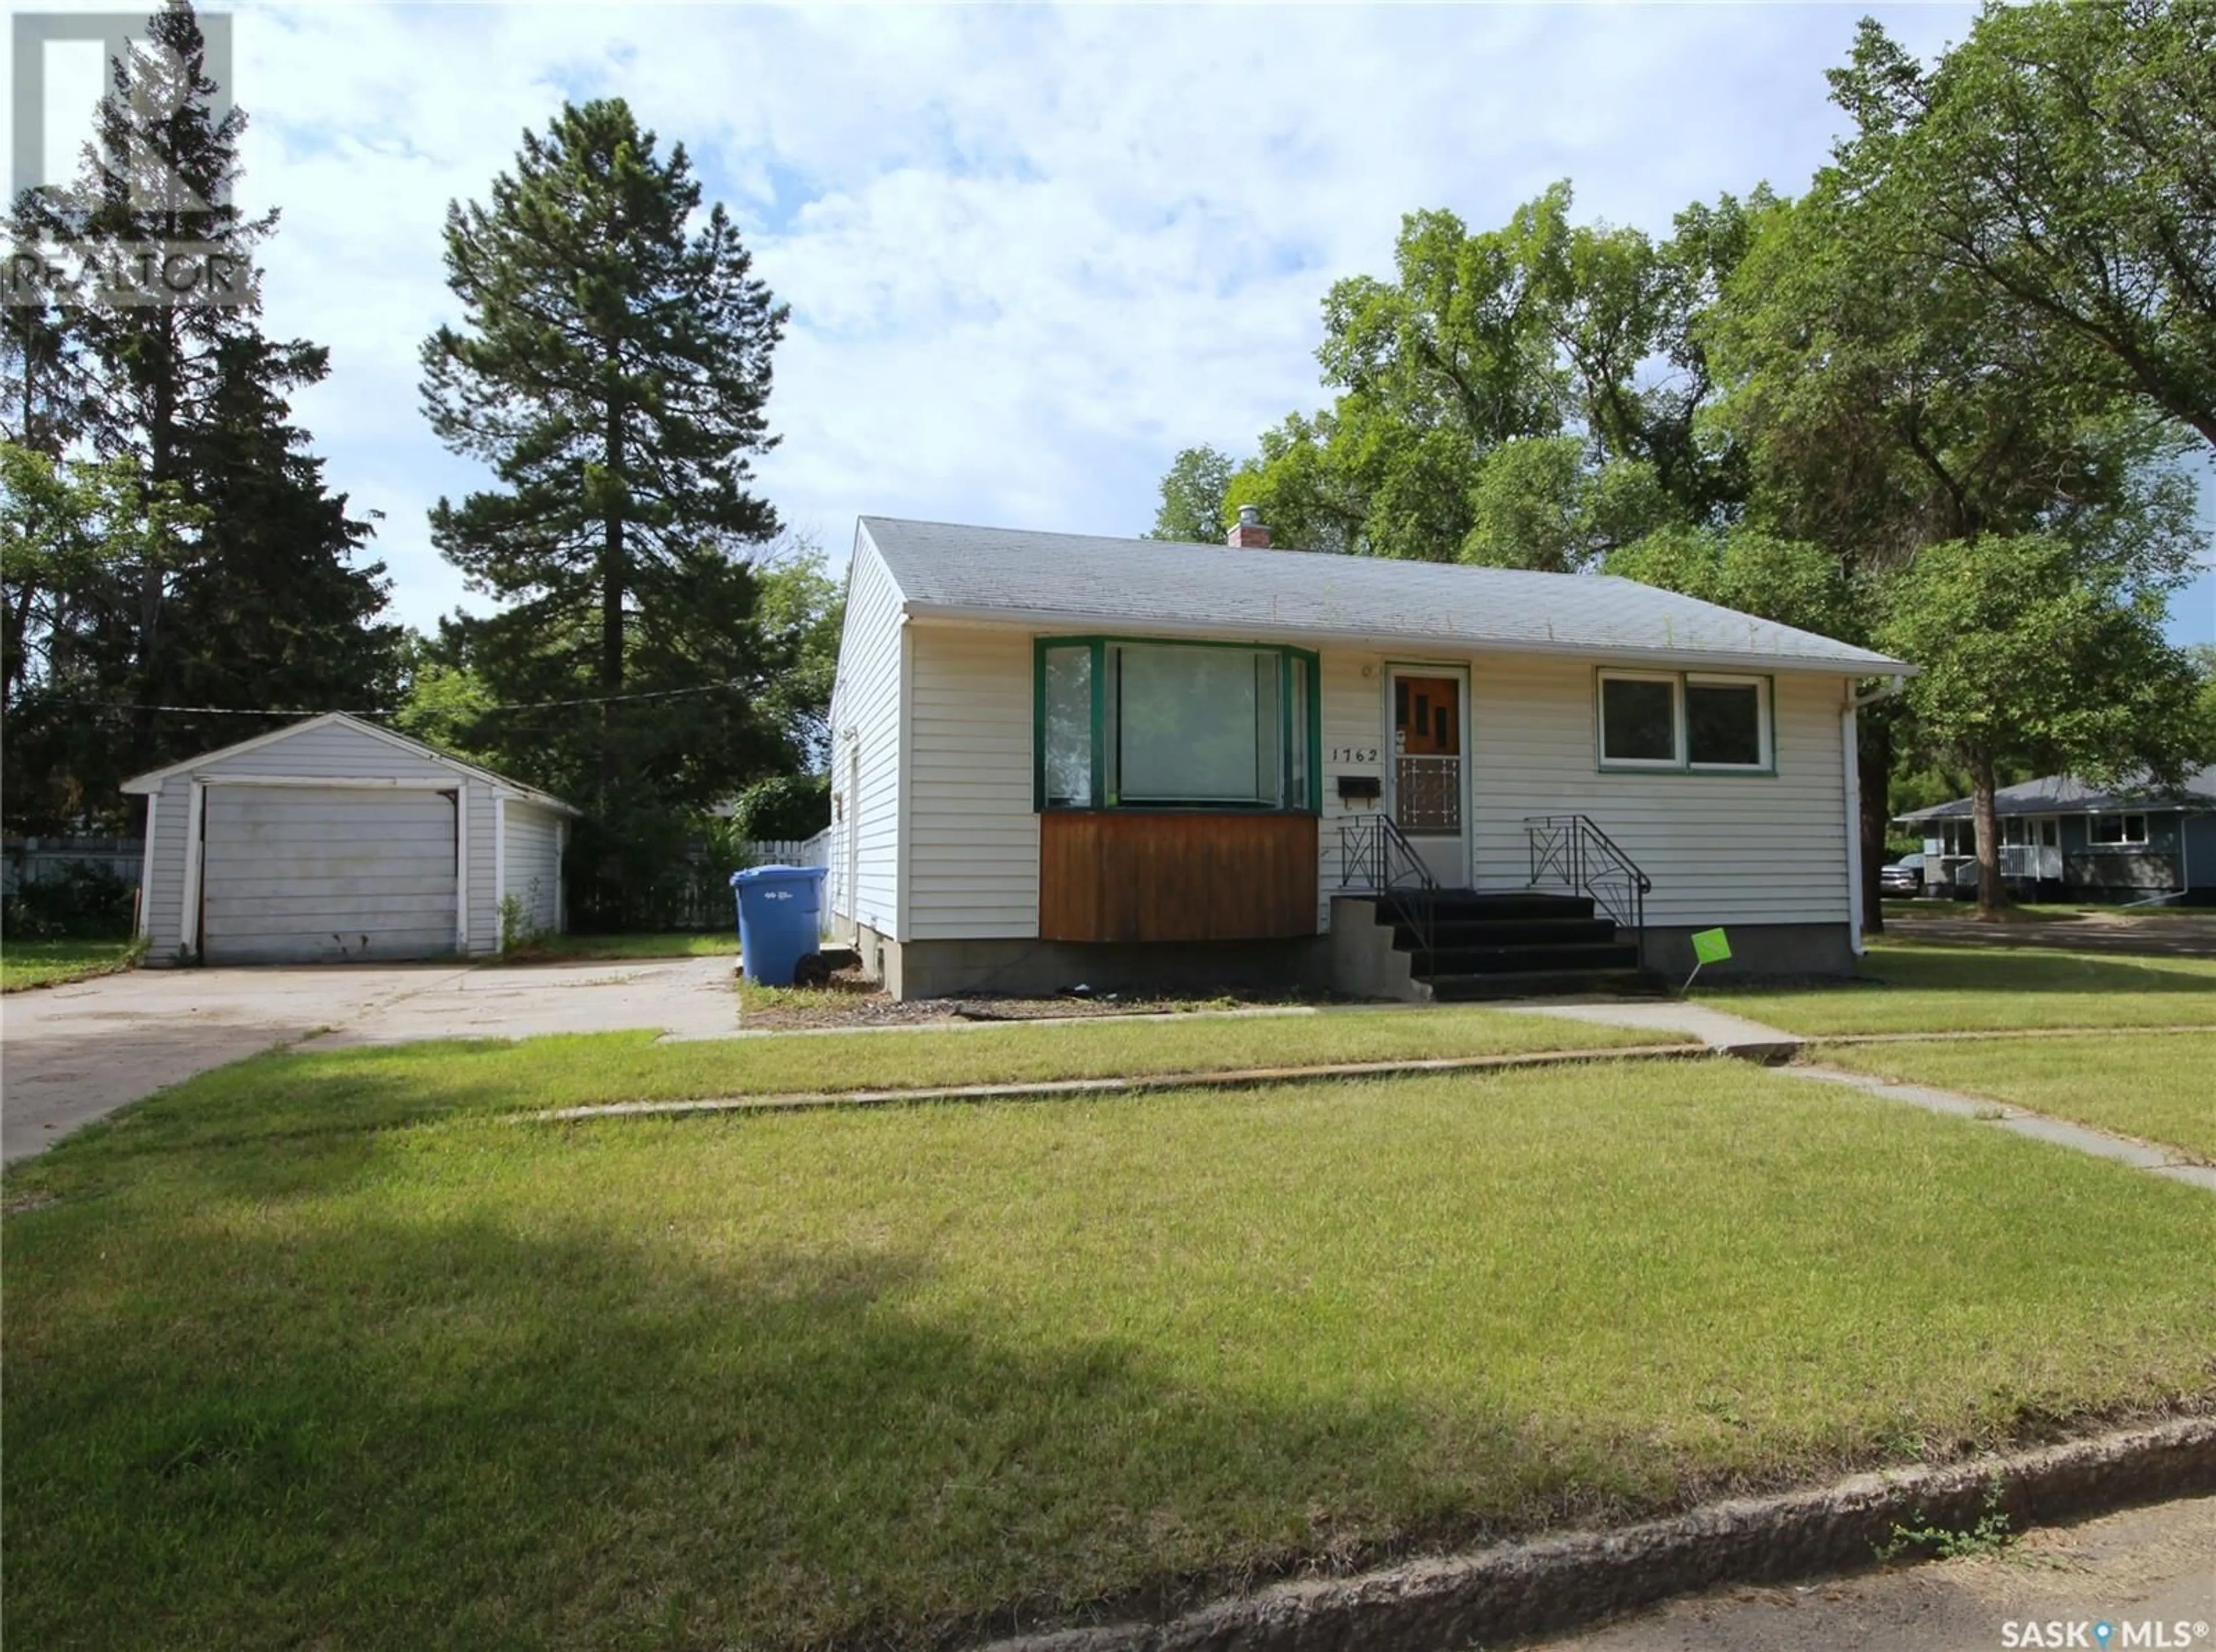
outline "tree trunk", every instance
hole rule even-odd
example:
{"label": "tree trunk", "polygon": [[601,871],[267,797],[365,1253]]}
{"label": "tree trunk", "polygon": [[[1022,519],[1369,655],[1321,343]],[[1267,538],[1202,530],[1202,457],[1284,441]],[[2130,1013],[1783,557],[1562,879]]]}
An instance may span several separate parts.
{"label": "tree trunk", "polygon": [[1972,758],[1971,768],[1978,883],[1979,915],[1982,918],[1997,918],[2010,902],[2001,878],[1994,763],[1989,752],[1980,751]]}
{"label": "tree trunk", "polygon": [[[612,401],[608,411],[604,447],[607,490],[601,563],[601,651],[599,682],[602,694],[613,697],[623,690],[625,667],[624,605],[628,576],[625,511],[627,501],[620,487],[625,458],[621,405]],[[606,807],[620,768],[617,708],[610,703],[600,705],[600,804]]]}
{"label": "tree trunk", "polygon": [[[134,747],[126,771],[154,767],[161,752],[151,704],[160,700],[167,685],[158,654],[164,641],[161,623],[166,570],[151,546],[140,577],[136,655],[138,708],[132,713]],[[173,318],[166,313],[159,318],[160,341],[147,433],[150,498],[174,478],[176,468],[179,352]]]}
{"label": "tree trunk", "polygon": [[1858,740],[1857,756],[1862,878],[1861,891],[1862,928],[1866,935],[1883,934],[1882,886],[1880,869],[1884,863],[1890,820],[1889,787],[1893,753],[1891,718],[1866,711],[1857,717]]}

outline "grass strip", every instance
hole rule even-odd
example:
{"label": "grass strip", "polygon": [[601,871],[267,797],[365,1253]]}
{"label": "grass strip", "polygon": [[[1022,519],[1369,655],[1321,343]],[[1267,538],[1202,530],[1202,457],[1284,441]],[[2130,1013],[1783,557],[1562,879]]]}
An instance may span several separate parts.
{"label": "grass strip", "polygon": [[1700,1045],[1674,1044],[1302,1067],[1286,1067],[1046,1081],[1021,1084],[856,1091],[826,1091],[662,1102],[624,1102],[569,1108],[523,1115],[532,1121],[574,1121],[586,1119],[738,1111],[803,1111],[828,1107],[899,1106],[942,1102],[990,1102],[1046,1099],[1167,1090],[1236,1088],[1412,1077],[1630,1059],[1708,1059],[1711,1053]]}
{"label": "grass strip", "polygon": [[599,935],[579,933],[544,934],[532,937],[505,952],[500,962],[520,965],[543,962],[736,955],[738,950],[736,933],[725,931]]}
{"label": "grass strip", "polygon": [[1873,943],[1859,980],[1831,985],[1776,988],[1721,987],[1696,991],[1696,1001],[1807,1036],[1868,1033],[2016,1030],[2032,1028],[2216,1025],[2216,960],[2081,955],[2041,949]]}
{"label": "grass strip", "polygon": [[138,943],[132,940],[65,940],[9,941],[0,944],[0,992],[11,992],[65,984],[129,968],[138,955]]}

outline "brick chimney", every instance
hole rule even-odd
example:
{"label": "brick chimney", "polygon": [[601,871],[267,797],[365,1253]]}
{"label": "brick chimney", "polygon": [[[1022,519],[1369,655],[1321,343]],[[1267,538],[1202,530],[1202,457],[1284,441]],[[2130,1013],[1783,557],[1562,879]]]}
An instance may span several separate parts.
{"label": "brick chimney", "polygon": [[1248,504],[1239,507],[1239,523],[1228,533],[1226,544],[1236,548],[1267,549],[1271,544],[1270,531],[1261,522],[1258,506]]}

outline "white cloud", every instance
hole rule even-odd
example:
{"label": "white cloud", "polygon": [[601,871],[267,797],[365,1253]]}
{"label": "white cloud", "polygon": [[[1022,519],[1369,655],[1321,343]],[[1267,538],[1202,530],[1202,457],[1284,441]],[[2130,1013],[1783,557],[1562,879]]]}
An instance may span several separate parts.
{"label": "white cloud", "polygon": [[[1580,212],[1659,229],[1690,199],[1805,181],[1838,124],[1821,77],[1849,48],[1856,13],[1826,8],[756,9],[343,5],[253,9],[238,16],[237,98],[249,114],[247,196],[285,211],[268,260],[268,325],[330,346],[333,375],[297,408],[357,507],[385,511],[377,548],[395,571],[400,616],[423,625],[463,593],[427,541],[425,508],[477,476],[433,440],[416,408],[419,344],[455,308],[443,285],[440,227],[450,199],[479,195],[564,97],[622,94],[667,144],[680,140],[745,230],[760,274],[793,309],[771,408],[784,442],[758,469],[779,511],[842,552],[856,513],[878,512],[1105,531],[1138,531],[1152,519],[1152,484],[1177,448],[1202,439],[1240,450],[1290,410],[1317,406],[1318,303],[1333,279],[1386,269],[1401,213],[1439,206],[1491,224],[1557,176],[1576,181]],[[1967,27],[1967,8],[1905,10],[1887,21],[1924,51]]]}

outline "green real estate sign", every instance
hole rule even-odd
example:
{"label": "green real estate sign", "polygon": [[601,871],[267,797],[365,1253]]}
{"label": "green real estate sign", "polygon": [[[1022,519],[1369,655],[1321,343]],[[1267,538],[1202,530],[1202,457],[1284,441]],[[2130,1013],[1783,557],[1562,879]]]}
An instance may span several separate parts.
{"label": "green real estate sign", "polygon": [[1725,930],[1717,928],[1693,933],[1690,939],[1697,965],[1703,965],[1727,961],[1733,955]]}

